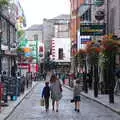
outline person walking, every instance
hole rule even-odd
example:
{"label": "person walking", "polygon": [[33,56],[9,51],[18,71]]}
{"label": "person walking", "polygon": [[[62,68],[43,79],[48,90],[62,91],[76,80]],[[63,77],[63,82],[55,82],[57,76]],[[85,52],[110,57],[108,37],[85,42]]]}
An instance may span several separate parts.
{"label": "person walking", "polygon": [[5,70],[4,72],[3,70],[3,74],[1,75],[1,79],[2,83],[4,86],[4,91],[3,100],[6,104],[8,101],[8,90],[9,84],[8,77]]}
{"label": "person walking", "polygon": [[73,96],[75,104],[75,111],[79,112],[80,110],[80,93],[82,89],[80,85],[80,80],[76,80],[76,84],[74,86],[73,92]]}
{"label": "person walking", "polygon": [[54,112],[54,107],[56,104],[56,112],[58,112],[59,106],[59,101],[62,97],[62,86],[59,79],[58,79],[56,75],[53,74],[51,77],[50,82],[51,98],[52,100],[52,109]]}
{"label": "person walking", "polygon": [[43,97],[45,101],[45,105],[46,113],[49,109],[49,103],[50,91],[49,82],[45,82],[45,85],[42,91],[42,99]]}
{"label": "person walking", "polygon": [[51,71],[48,71],[46,77],[45,81],[50,81],[51,75],[52,75]]}

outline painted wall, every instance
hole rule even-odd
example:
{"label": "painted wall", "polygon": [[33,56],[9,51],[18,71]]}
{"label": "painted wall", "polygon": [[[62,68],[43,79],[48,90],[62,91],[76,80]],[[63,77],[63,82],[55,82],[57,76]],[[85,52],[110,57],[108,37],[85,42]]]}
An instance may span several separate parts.
{"label": "painted wall", "polygon": [[[57,62],[70,62],[70,53],[71,43],[70,38],[53,38],[52,41],[52,47],[51,45],[52,49],[52,59]],[[58,52],[59,48],[63,48],[63,56],[64,56],[63,60],[59,60],[58,57]]]}

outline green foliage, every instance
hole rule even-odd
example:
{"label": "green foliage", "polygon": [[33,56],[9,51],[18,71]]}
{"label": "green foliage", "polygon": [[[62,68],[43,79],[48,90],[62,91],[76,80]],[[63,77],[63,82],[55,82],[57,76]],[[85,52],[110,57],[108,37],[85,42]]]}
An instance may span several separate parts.
{"label": "green foliage", "polygon": [[9,1],[8,3],[8,0],[0,0],[0,8],[6,5],[8,5]]}
{"label": "green foliage", "polygon": [[18,47],[17,50],[17,54],[20,55],[24,55],[24,51],[23,48]]}
{"label": "green foliage", "polygon": [[24,33],[24,30],[20,30],[17,32],[18,38],[19,38],[24,35],[25,31]]}

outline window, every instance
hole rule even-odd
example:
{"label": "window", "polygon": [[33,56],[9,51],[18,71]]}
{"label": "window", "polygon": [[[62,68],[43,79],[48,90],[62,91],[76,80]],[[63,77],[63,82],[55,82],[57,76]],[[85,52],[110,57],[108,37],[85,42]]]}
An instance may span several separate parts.
{"label": "window", "polygon": [[38,35],[36,33],[34,36],[34,40],[38,40]]}
{"label": "window", "polygon": [[58,58],[59,60],[63,60],[63,48],[59,48],[58,51]]}

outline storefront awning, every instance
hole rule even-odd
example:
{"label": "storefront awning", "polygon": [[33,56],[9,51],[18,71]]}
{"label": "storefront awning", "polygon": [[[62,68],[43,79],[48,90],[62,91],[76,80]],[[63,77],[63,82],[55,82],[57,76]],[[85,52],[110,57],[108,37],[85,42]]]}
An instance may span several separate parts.
{"label": "storefront awning", "polygon": [[90,8],[90,5],[81,5],[78,12],[78,16],[82,17],[81,16]]}

